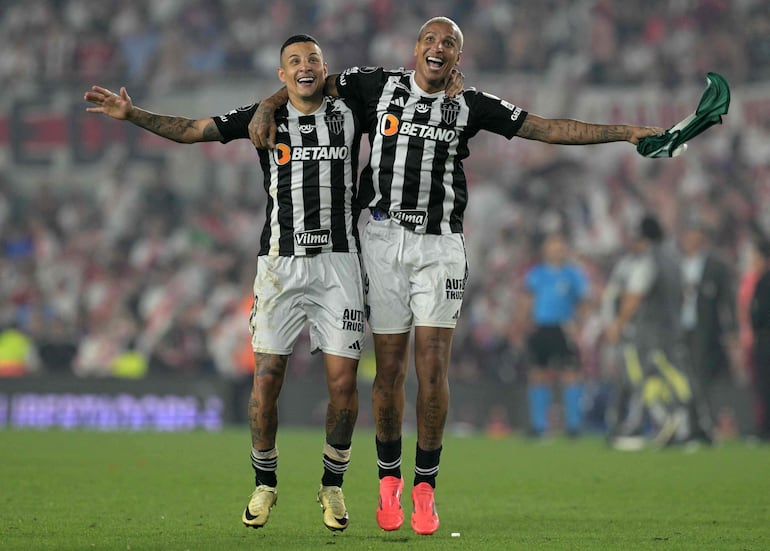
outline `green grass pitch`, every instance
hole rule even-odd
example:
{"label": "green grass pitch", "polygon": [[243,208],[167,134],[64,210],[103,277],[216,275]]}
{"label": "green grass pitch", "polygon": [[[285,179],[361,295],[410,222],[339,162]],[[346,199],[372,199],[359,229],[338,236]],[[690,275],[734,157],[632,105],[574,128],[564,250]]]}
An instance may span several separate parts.
{"label": "green grass pitch", "polygon": [[119,433],[0,430],[0,550],[74,549],[151,550],[418,549],[464,550],[525,549],[702,549],[770,550],[770,447],[730,443],[689,453],[679,449],[625,453],[608,450],[599,438],[536,443],[520,438],[447,437],[436,491],[441,527],[434,536],[416,536],[409,526],[411,478],[415,444],[413,434],[404,436],[405,525],[398,532],[381,532],[373,519],[378,490],[372,432],[361,430],[354,437],[352,461],[344,487],[351,523],[346,533],[332,534],[322,525],[320,509],[314,500],[321,476],[322,430],[282,429],[279,434],[279,500],[266,527],[257,531],[241,525],[241,512],[253,487],[248,430],[235,428],[215,433]]}

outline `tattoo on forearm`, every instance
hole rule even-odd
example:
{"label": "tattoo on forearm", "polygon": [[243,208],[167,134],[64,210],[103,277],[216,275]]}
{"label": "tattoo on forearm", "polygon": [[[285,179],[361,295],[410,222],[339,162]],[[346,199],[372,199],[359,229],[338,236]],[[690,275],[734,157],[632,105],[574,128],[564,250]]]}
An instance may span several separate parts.
{"label": "tattoo on forearm", "polygon": [[519,132],[522,137],[547,143],[573,145],[581,145],[623,141],[628,139],[628,128],[623,125],[604,125],[587,123],[572,119],[541,119],[542,123],[525,120]]}
{"label": "tattoo on forearm", "polygon": [[189,131],[194,129],[194,120],[183,117],[161,115],[140,110],[131,120],[134,124],[163,137],[178,142],[183,143],[185,134]]}

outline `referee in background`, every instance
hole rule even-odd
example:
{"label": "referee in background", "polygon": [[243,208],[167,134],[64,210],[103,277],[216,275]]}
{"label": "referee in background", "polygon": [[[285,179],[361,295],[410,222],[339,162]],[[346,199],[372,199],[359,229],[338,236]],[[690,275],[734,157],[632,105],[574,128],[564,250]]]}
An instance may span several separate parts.
{"label": "referee in background", "polygon": [[527,272],[525,282],[526,293],[525,306],[522,311],[526,316],[530,331],[526,346],[528,361],[528,398],[531,435],[538,437],[546,435],[549,429],[549,416],[553,385],[558,379],[561,388],[565,430],[569,436],[576,436],[580,431],[582,422],[581,405],[582,388],[579,371],[580,366],[579,355],[575,342],[580,308],[586,298],[588,290],[588,281],[583,269],[569,259],[569,247],[564,235],[556,232],[545,236],[541,246],[542,260]]}

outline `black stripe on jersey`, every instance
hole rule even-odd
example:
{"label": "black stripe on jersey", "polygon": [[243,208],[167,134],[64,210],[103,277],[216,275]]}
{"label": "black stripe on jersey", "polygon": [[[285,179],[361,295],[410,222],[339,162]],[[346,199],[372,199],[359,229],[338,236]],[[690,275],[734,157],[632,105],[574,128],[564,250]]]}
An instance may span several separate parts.
{"label": "black stripe on jersey", "polygon": [[[381,160],[379,164],[379,192],[382,196],[380,203],[387,211],[391,201],[391,193],[393,178],[393,170],[395,163],[399,134],[397,133],[389,137],[379,136],[382,144],[381,151]],[[403,120],[403,115],[404,107],[393,104],[394,100],[401,98],[405,103],[410,97],[408,90],[411,89],[409,74],[403,74],[400,79],[401,86],[396,88],[389,100],[388,112],[396,115],[399,120]],[[371,179],[371,170],[368,177]],[[364,176],[362,173],[362,181]]]}
{"label": "black stripe on jersey", "polygon": [[[302,191],[304,207],[304,228],[320,228],[320,200],[319,160],[302,161]],[[301,131],[302,147],[318,146],[318,131],[316,127],[316,115],[299,116],[298,122],[301,128],[313,128],[306,133]],[[305,254],[311,255],[322,253],[322,247],[305,247]]]}
{"label": "black stripe on jersey", "polygon": [[[344,183],[345,162],[330,161],[331,179],[331,231],[332,251],[337,252],[347,252],[350,248],[348,243],[345,201],[346,189]],[[329,137],[329,142],[332,147],[344,147],[346,138],[344,125],[341,131],[335,132],[333,126],[326,124]],[[355,185],[357,173],[357,156],[353,153],[358,150],[358,142],[359,136],[350,149],[353,184],[353,197],[355,197]],[[357,216],[354,211],[352,230],[357,246],[359,241],[356,222]],[[334,111],[334,102],[329,101],[326,110],[326,116],[330,116]],[[356,132],[358,124],[356,122]]]}
{"label": "black stripe on jersey", "polygon": [[462,233],[463,229],[464,211],[467,205],[468,193],[467,182],[465,173],[462,167],[462,159],[467,158],[469,154],[468,143],[467,139],[461,139],[457,147],[457,153],[454,158],[453,169],[454,177],[452,183],[452,187],[454,191],[454,200],[452,212],[450,214],[450,231],[454,233]]}
{"label": "black stripe on jersey", "polygon": [[[281,231],[279,237],[279,255],[284,256],[290,256],[295,253],[294,236],[294,223],[293,202],[291,190],[292,180],[292,163],[289,162],[283,165],[275,167],[277,174],[278,188],[277,192],[278,214],[279,228],[286,228],[287,231]],[[276,122],[280,127],[280,123],[287,124],[288,116],[288,110],[285,106],[280,109],[280,119],[276,112]],[[290,143],[288,132],[285,136],[286,143]],[[276,136],[276,143],[278,143],[278,136]],[[269,181],[265,183],[269,186]],[[267,221],[271,220],[268,216]]]}
{"label": "black stripe on jersey", "polygon": [[261,166],[264,176],[264,186],[266,193],[267,202],[266,207],[266,220],[261,233],[259,255],[267,255],[270,249],[270,241],[272,234],[271,223],[270,225],[271,214],[276,207],[272,197],[269,193],[269,175],[271,174],[272,152],[268,150],[258,150]]}
{"label": "black stripe on jersey", "polygon": [[[448,155],[449,144],[445,142],[437,142],[435,145],[435,154],[432,162],[431,177],[431,184],[429,194],[428,209],[426,225],[426,233],[437,234],[441,234],[441,224],[444,212],[444,202],[446,195],[446,191],[444,185],[444,180]],[[453,182],[453,188],[458,192],[456,182]]]}

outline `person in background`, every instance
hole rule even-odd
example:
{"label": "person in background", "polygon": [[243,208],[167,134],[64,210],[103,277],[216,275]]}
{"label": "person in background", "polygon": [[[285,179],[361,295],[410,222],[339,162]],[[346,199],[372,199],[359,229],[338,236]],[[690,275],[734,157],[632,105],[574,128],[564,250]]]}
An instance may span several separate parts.
{"label": "person in background", "polygon": [[580,308],[588,292],[588,279],[583,269],[569,258],[569,245],[561,233],[554,232],[546,235],[541,246],[542,260],[527,272],[525,279],[526,298],[521,311],[528,315],[528,323],[531,329],[527,342],[528,363],[528,395],[531,433],[535,436],[542,436],[548,433],[552,386],[557,379],[561,386],[565,428],[568,435],[575,436],[580,432],[582,423],[581,404],[580,357],[575,343]]}
{"label": "person in background", "polygon": [[755,394],[757,401],[757,435],[762,441],[770,443],[770,241],[762,240],[755,243],[755,264],[759,278],[754,287],[749,309],[753,339],[752,354]]}
{"label": "person in background", "polygon": [[648,413],[656,429],[654,440],[660,446],[689,441],[691,436],[690,413],[692,393],[687,375],[677,363],[677,353],[681,340],[682,281],[679,262],[665,246],[663,229],[656,216],[647,215],[642,218],[630,249],[614,267],[605,290],[604,308],[610,319],[605,332],[606,343],[615,347],[620,366],[613,402],[608,408],[609,442],[615,448],[628,450],[639,449],[646,444],[646,422]]}
{"label": "person in background", "polygon": [[687,227],[681,237],[683,293],[683,303],[681,319],[684,341],[688,355],[688,362],[693,392],[694,416],[693,420],[695,433],[705,441],[713,440],[714,421],[716,416],[710,397],[716,385],[728,383],[731,373],[739,368],[736,364],[738,360],[738,330],[735,293],[729,266],[712,250],[706,229],[698,224]]}

